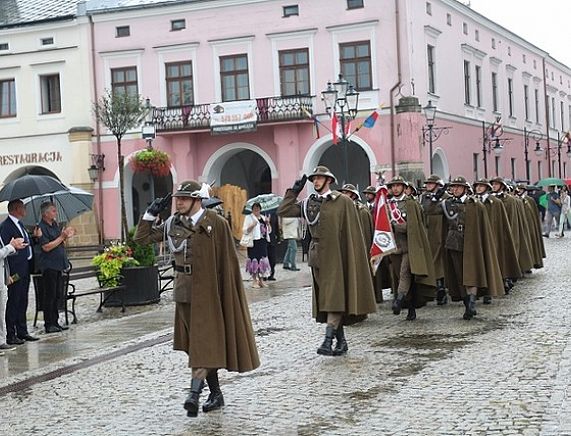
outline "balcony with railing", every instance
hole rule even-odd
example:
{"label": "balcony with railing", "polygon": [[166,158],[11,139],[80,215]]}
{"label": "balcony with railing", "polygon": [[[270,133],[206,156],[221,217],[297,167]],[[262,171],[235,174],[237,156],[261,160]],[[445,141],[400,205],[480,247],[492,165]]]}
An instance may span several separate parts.
{"label": "balcony with railing", "polygon": [[[257,123],[262,124],[289,121],[309,120],[313,112],[313,98],[310,96],[292,96],[290,97],[276,97],[256,98],[256,103]],[[165,132],[206,129],[210,129],[210,115],[209,110],[210,104],[201,104],[179,107],[157,107],[153,108],[152,122],[155,126],[157,132]]]}

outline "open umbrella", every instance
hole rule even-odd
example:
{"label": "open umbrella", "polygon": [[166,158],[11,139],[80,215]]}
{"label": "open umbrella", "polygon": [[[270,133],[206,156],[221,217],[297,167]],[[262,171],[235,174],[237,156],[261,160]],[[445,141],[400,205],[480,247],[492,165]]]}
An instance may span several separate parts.
{"label": "open umbrella", "polygon": [[247,214],[252,212],[252,205],[255,203],[260,203],[262,210],[262,212],[266,212],[277,209],[284,198],[274,193],[270,193],[268,194],[261,194],[248,200],[247,201],[244,208],[243,213]]}
{"label": "open umbrella", "polygon": [[565,184],[563,180],[559,178],[549,177],[551,178],[545,178],[540,180],[536,185],[544,187],[553,185],[562,186]]}
{"label": "open umbrella", "polygon": [[43,202],[47,201],[51,201],[55,204],[57,212],[57,221],[61,223],[67,223],[76,217],[88,211],[92,210],[93,200],[93,194],[75,187],[70,187],[69,190],[65,190],[41,195],[34,196],[22,199],[27,208],[27,213],[23,220],[24,225],[33,226],[40,220],[40,207]]}
{"label": "open umbrella", "polygon": [[61,191],[68,190],[68,187],[67,187],[53,177],[42,175],[25,175],[6,184],[0,191],[0,201],[9,201],[19,199],[23,199],[28,197]]}

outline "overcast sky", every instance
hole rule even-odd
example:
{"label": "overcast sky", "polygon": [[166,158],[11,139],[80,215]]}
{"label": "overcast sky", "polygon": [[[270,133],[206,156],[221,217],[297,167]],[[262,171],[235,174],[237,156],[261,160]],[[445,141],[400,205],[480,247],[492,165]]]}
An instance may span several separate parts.
{"label": "overcast sky", "polygon": [[[546,51],[553,57],[571,68],[571,0],[471,0],[471,8],[482,14],[511,31],[517,34],[538,47]],[[466,0],[462,0],[463,4],[469,2]]]}

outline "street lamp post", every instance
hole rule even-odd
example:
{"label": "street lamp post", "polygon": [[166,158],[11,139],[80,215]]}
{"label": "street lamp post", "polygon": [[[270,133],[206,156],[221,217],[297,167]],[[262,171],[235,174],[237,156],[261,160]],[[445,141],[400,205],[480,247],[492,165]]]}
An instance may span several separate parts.
{"label": "street lamp post", "polygon": [[535,151],[536,155],[540,156],[542,152],[541,146],[539,141],[541,140],[543,136],[541,132],[537,130],[528,131],[526,127],[524,127],[524,155],[526,171],[526,179],[528,183],[531,183],[530,174],[530,161],[528,157],[529,141],[530,136],[536,143]]}
{"label": "street lamp post", "polygon": [[[349,183],[348,154],[348,149],[349,143],[346,129],[347,123],[356,118],[358,110],[358,104],[359,94],[349,82],[343,78],[343,74],[339,74],[337,82],[332,83],[328,82],[327,87],[321,94],[327,111],[331,118],[338,117],[340,123],[341,129],[340,141],[343,148],[343,154],[345,175],[343,183]],[[335,135],[337,132],[331,132]]]}
{"label": "street lamp post", "polygon": [[[501,143],[500,138],[503,134],[503,129],[501,123],[501,117],[497,117],[494,123],[493,123],[486,127],[486,121],[482,121],[483,142],[482,153],[483,151],[484,174],[485,178],[489,177],[488,176],[487,167],[487,154],[493,150],[496,155],[500,155],[502,153],[504,145]],[[504,143],[505,141],[508,139],[504,139]]]}
{"label": "street lamp post", "polygon": [[433,143],[439,139],[442,134],[448,134],[451,127],[434,127],[435,118],[437,109],[437,107],[433,105],[430,99],[428,103],[423,109],[425,113],[426,119],[426,127],[422,127],[423,139],[424,141],[428,141],[429,145],[429,170],[430,174],[433,174],[433,164],[432,160],[433,148]]}

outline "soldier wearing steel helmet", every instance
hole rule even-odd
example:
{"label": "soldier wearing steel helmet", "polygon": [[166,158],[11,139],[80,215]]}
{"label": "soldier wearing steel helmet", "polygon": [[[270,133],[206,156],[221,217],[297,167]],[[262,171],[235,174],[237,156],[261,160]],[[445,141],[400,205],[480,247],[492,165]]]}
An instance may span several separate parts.
{"label": "soldier wearing steel helmet", "polygon": [[248,372],[260,365],[248,307],[244,292],[238,259],[233,238],[227,221],[212,210],[204,210],[202,200],[208,197],[208,186],[191,180],[180,183],[174,195],[177,212],[159,226],[153,226],[153,222],[160,212],[170,205],[170,195],[154,200],[140,221],[134,239],[137,243],[144,244],[165,241],[174,256],[173,266],[175,273],[174,299],[176,303],[174,329],[174,349],[187,352],[192,371],[191,391],[184,404],[188,416],[196,417],[199,409],[199,397],[206,378],[210,394],[202,408],[204,413],[223,407],[224,401],[218,379],[218,369],[223,368],[236,372]]}
{"label": "soldier wearing steel helmet", "polygon": [[365,247],[369,250],[372,244],[374,231],[372,215],[367,206],[360,202],[360,197],[359,192],[353,184],[344,184],[340,190],[341,193],[347,195],[354,203],[358,214]]}
{"label": "soldier wearing steel helmet", "polygon": [[488,295],[494,296],[503,294],[503,284],[494,241],[489,220],[484,205],[476,199],[468,195],[469,185],[464,176],[457,176],[449,184],[453,196],[441,203],[447,223],[447,232],[445,242],[445,279],[452,301],[463,301],[465,308],[463,318],[470,321],[476,314],[476,300],[480,289],[483,296]]}
{"label": "soldier wearing steel helmet", "polygon": [[[278,210],[278,215],[282,217],[302,217],[308,222],[308,228],[312,238],[309,253],[308,264],[312,268],[313,284],[313,315],[317,322],[326,323],[325,338],[317,353],[328,356],[339,356],[347,353],[348,347],[343,326],[362,320],[368,314],[376,311],[373,288],[367,254],[368,250],[363,241],[356,208],[349,198],[338,191],[332,190],[330,185],[336,182],[336,178],[326,166],[318,166],[308,176],[304,176],[295,182],[292,188],[288,189]],[[308,178],[316,192],[300,202],[297,199]],[[333,349],[334,338],[337,343]]]}

